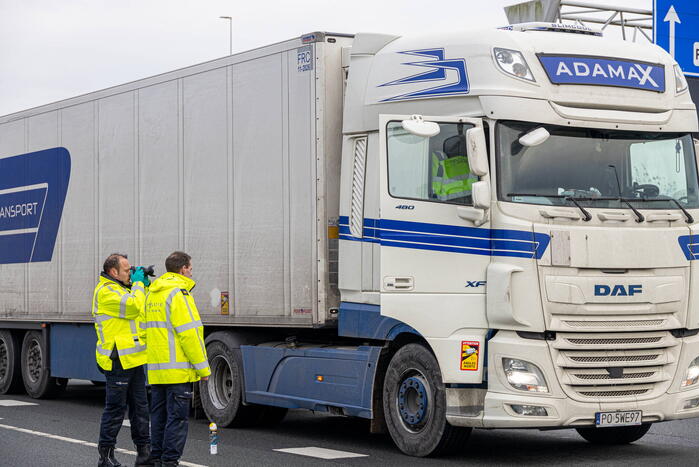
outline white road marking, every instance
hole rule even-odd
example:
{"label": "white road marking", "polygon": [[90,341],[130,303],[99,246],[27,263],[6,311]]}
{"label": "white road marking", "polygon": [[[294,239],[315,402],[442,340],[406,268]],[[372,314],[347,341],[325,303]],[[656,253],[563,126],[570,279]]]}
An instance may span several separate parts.
{"label": "white road marking", "polygon": [[[98,444],[85,441],[37,431],[21,428],[3,424],[0,424],[0,428],[11,430],[28,434],[35,435],[67,442],[96,448]],[[179,465],[190,467],[206,467],[208,466],[184,461],[180,461]],[[136,456],[137,456],[137,452],[119,448],[115,448],[115,452]]]}
{"label": "white road marking", "polygon": [[349,452],[329,449],[316,447],[306,447],[302,448],[273,449],[275,451],[306,456],[329,460],[334,459],[364,457],[368,457],[368,455]]}
{"label": "white road marking", "polygon": [[131,427],[130,420],[126,419],[124,420],[122,425],[127,427]]}
{"label": "white road marking", "polygon": [[37,403],[27,402],[15,400],[11,400],[8,399],[4,400],[0,400],[0,406],[4,406],[8,407],[13,406],[29,406],[38,405]]}

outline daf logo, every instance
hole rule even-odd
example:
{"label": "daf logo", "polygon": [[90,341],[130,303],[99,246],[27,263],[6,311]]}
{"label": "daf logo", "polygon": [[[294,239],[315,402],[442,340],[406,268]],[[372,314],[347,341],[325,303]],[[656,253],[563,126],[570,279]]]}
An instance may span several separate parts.
{"label": "daf logo", "polygon": [[594,296],[632,296],[642,293],[642,285],[630,285],[626,286],[622,285],[605,285],[596,284],[594,287]]}

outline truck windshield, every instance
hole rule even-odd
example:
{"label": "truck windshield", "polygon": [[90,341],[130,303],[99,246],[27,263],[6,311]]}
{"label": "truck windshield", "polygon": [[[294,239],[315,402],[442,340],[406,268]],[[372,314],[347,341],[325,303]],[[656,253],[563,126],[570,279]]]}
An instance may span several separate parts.
{"label": "truck windshield", "polygon": [[[678,209],[678,204],[685,208],[699,208],[699,189],[693,140],[689,133],[638,132],[565,127],[524,122],[504,121],[497,124],[499,193],[499,199],[512,202],[549,205],[580,205],[590,207],[630,209],[629,202],[641,209]],[[545,127],[551,136],[540,145],[524,147],[518,139],[537,127]]]}

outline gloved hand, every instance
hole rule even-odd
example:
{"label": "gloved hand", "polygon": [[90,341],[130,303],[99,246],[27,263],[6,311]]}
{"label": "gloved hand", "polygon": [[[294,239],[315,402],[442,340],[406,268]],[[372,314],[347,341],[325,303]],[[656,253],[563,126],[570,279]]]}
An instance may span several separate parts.
{"label": "gloved hand", "polygon": [[150,285],[150,279],[146,276],[145,271],[143,267],[137,267],[131,271],[130,278],[132,284],[136,282],[142,282],[146,288]]}

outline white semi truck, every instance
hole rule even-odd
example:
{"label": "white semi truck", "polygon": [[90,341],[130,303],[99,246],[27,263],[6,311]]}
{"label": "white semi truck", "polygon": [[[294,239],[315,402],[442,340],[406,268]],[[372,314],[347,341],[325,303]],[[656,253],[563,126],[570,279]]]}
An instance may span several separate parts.
{"label": "white semi truck", "polygon": [[313,34],[0,118],[0,393],[24,388],[33,397],[48,397],[64,387],[68,377],[100,381],[95,362],[90,297],[104,258],[114,251],[129,253],[132,264],[154,264],[160,274],[164,258],[173,250],[185,250],[194,257],[195,298],[204,320],[212,377],[197,388],[205,415],[222,426],[278,422],[291,407],[369,418],[373,432],[388,431],[401,451],[414,456],[436,455],[463,445],[472,428],[574,428],[592,443],[629,443],[643,436],[652,423],[699,415],[699,279],[698,258],[699,180],[692,133],[697,131],[696,111],[677,63],[659,47],[608,39],[585,27],[535,22],[499,29],[424,36]]}

